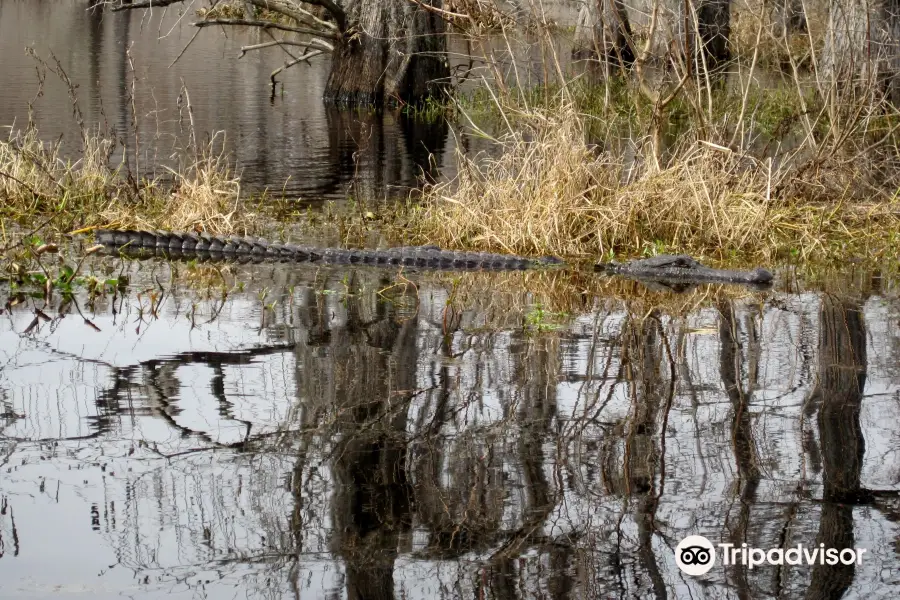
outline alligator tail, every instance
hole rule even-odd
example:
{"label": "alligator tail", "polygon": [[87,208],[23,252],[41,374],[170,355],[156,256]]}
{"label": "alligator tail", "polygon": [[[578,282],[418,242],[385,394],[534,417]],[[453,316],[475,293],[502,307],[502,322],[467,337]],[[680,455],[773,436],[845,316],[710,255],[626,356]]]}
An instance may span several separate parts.
{"label": "alligator tail", "polygon": [[389,266],[404,266],[450,270],[515,270],[564,265],[563,261],[555,257],[531,258],[510,255],[443,250],[436,246],[422,246],[400,247],[382,250],[360,249],[324,248],[270,242],[261,238],[230,236],[217,236],[187,232],[116,230],[95,230],[96,240],[111,251],[137,256],[160,254],[169,257],[197,257],[213,259],[233,258],[240,261],[319,262],[330,264],[359,264]]}

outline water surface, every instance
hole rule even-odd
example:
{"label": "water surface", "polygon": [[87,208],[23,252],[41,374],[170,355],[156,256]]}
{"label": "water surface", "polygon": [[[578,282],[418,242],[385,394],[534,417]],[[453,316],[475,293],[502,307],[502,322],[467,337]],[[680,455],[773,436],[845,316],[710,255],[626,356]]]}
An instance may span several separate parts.
{"label": "water surface", "polygon": [[[91,301],[85,292],[49,301],[0,288],[0,598],[553,598],[894,598],[900,593],[900,501],[900,304],[895,281],[865,271],[807,284],[782,271],[773,292],[708,287],[682,295],[651,292],[584,273],[443,274],[299,265],[211,265],[97,258],[84,266],[93,275],[130,277],[127,289]],[[186,141],[187,89],[196,133],[221,132],[248,188],[275,187],[312,204],[358,196],[377,199],[408,191],[433,164],[451,175],[457,140],[473,152],[479,141],[452,133],[448,124],[423,124],[404,117],[329,111],[320,102],[328,59],[293,69],[271,97],[267,75],[284,60],[268,52],[236,58],[241,46],[264,41],[249,32],[205,30],[175,62],[195,32],[175,10],[98,15],[76,0],[6,0],[0,3],[0,122],[23,124],[38,87],[34,61],[22,51],[29,44],[49,62],[51,49],[77,86],[79,105],[88,127],[109,125],[123,138],[130,167],[154,175]],[[691,533],[740,548],[865,547],[864,561],[855,566],[715,567],[700,579],[683,574],[674,563],[677,543]],[[41,134],[75,153],[80,135],[67,91],[51,72],[33,110]]]}
{"label": "water surface", "polygon": [[[856,295],[780,291],[737,294],[716,287],[681,296],[649,293],[622,300],[620,286],[570,302],[567,314],[551,314],[550,298],[526,291],[550,284],[557,274],[457,275],[280,265],[232,265],[224,275],[234,290],[223,300],[211,267],[182,265],[173,288],[169,264],[105,258],[90,269],[131,274],[132,286],[123,294],[61,306],[29,298],[4,312],[0,325],[0,596],[41,598],[61,593],[100,597],[232,597],[423,598],[738,597],[854,597],[893,597],[900,588],[897,555],[900,341],[896,326],[900,305],[894,288],[864,277]],[[674,548],[683,537],[698,533],[715,541],[769,548],[805,546],[866,547],[865,561],[856,567],[716,567],[700,580],[683,575],[674,563]],[[29,329],[38,307],[50,318]]]}
{"label": "water surface", "polygon": [[[343,201],[350,195],[376,201],[405,195],[426,177],[454,175],[457,143],[472,151],[486,148],[486,141],[440,119],[424,122],[401,112],[374,114],[364,111],[340,111],[324,106],[322,98],[330,67],[329,55],[323,55],[281,73],[273,90],[269,74],[285,64],[286,55],[272,49],[242,53],[241,48],[272,40],[265,32],[239,27],[198,29],[192,26],[200,2],[142,11],[105,12],[89,10],[92,2],[77,0],[4,0],[0,5],[0,82],[0,125],[26,126],[30,109],[43,140],[61,140],[66,156],[80,156],[81,124],[73,112],[72,93],[54,72],[59,66],[73,84],[82,122],[89,131],[112,131],[122,142],[113,161],[125,161],[132,171],[145,176],[168,176],[165,166],[178,166],[173,156],[186,151],[193,132],[199,147],[213,139],[215,150],[225,149],[248,191],[270,188],[314,206],[325,200]],[[468,57],[485,53],[485,48],[456,33],[450,37],[451,70],[470,89],[482,85],[482,78],[515,71],[503,63],[507,42],[500,40],[496,70]],[[527,39],[513,44],[520,63],[514,75],[522,86],[541,80],[540,46]],[[573,5],[551,2],[551,17],[573,16]],[[26,47],[46,63],[46,67],[25,51]],[[39,85],[39,71],[45,71],[43,86]]]}
{"label": "water surface", "polygon": [[[189,24],[197,18],[191,10],[181,15],[177,8],[112,13],[86,10],[91,3],[73,0],[10,0],[0,3],[0,50],[5,58],[0,66],[0,123],[26,125],[29,102],[33,102],[35,122],[44,140],[62,139],[64,152],[74,157],[80,150],[80,128],[66,87],[54,73],[55,58],[77,88],[76,94],[85,127],[114,131],[128,149],[124,157],[132,169],[147,176],[167,176],[161,165],[173,164],[172,154],[189,146],[191,122],[200,146],[215,135],[215,149],[224,148],[235,164],[248,191],[269,187],[312,204],[345,198],[355,182],[355,193],[380,198],[403,195],[436,165],[442,165],[454,146],[445,123],[423,124],[398,114],[381,118],[361,112],[344,113],[326,108],[321,101],[330,63],[326,55],[285,72],[273,95],[268,74],[284,64],[284,57],[275,52],[249,52],[239,60],[240,47],[269,41],[266,34],[241,28],[197,30]],[[38,62],[24,51],[28,46],[52,68],[46,76],[42,96],[38,98]],[[114,160],[123,160],[121,147]]]}

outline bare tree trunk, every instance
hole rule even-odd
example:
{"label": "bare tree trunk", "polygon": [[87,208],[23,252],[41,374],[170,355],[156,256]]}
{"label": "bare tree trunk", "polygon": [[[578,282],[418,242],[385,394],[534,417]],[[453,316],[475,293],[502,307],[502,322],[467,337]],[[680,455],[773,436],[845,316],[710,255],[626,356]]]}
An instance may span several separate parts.
{"label": "bare tree trunk", "polygon": [[698,69],[704,68],[714,72],[731,59],[729,44],[730,28],[730,0],[701,0],[697,6],[697,35],[701,45],[700,52],[695,51],[694,56],[698,63]]}
{"label": "bare tree trunk", "polygon": [[[729,43],[730,33],[731,0],[636,0],[635,8],[629,10],[631,25],[639,30],[653,26],[648,58],[668,62],[670,57],[683,62],[685,67],[701,73],[706,67],[712,72],[731,59]],[[637,43],[639,55],[641,46],[647,42]],[[654,13],[658,20],[653,22]]]}
{"label": "bare tree trunk", "polygon": [[[380,105],[384,103],[416,103],[439,93],[449,80],[449,68],[445,58],[446,44],[443,21],[438,15],[413,2],[389,0],[348,0],[346,11],[348,27],[335,49],[332,68],[326,87],[325,102],[359,105]],[[422,5],[440,8],[441,0],[423,0]]]}
{"label": "bare tree trunk", "polygon": [[900,8],[898,0],[832,0],[822,57],[820,63],[825,82],[835,93],[845,89],[855,92],[862,90],[867,93],[871,91],[882,93],[894,104],[900,103],[900,17]]}
{"label": "bare tree trunk", "polygon": [[575,42],[572,53],[575,58],[582,58],[594,57],[600,60],[609,76],[615,68],[630,67],[634,60],[634,51],[630,44],[632,33],[626,9],[623,0],[586,0],[580,10],[577,20],[575,34]]}

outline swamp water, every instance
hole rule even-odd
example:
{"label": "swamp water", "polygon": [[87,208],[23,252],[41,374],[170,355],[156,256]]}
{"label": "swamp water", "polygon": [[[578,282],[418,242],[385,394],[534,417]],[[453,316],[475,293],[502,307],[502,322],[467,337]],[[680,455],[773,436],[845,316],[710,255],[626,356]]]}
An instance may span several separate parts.
{"label": "swamp water", "polygon": [[[771,292],[711,286],[681,295],[647,292],[635,285],[563,273],[459,274],[300,265],[229,265],[223,273],[208,265],[91,257],[85,272],[129,275],[130,286],[92,301],[80,291],[71,302],[17,296],[0,286],[0,597],[7,598],[684,598],[895,598],[900,592],[900,295],[894,281],[868,273],[845,274],[820,284],[798,282],[786,271]],[[21,49],[34,43],[40,56],[52,49],[75,82],[88,124],[111,123],[149,172],[159,167],[159,139],[183,146],[177,94],[183,82],[189,91],[197,131],[223,130],[248,187],[275,186],[311,202],[344,198],[348,188],[376,199],[415,184],[431,153],[444,172],[452,171],[455,136],[402,118],[328,112],[319,100],[327,68],[325,60],[283,75],[284,93],[269,97],[266,79],[282,58],[262,52],[235,59],[241,45],[265,41],[238,33],[203,32],[172,68],[168,68],[195,32],[171,9],[144,20],[140,14],[92,15],[76,0],[5,0],[0,3],[0,121],[23,123],[35,92],[34,63]],[[684,574],[675,563],[675,547],[690,534],[753,548],[865,548],[861,564],[849,566],[716,566],[700,579]],[[35,108],[36,123],[45,137],[78,144],[68,93],[50,75]],[[122,50],[133,40],[138,89],[136,113],[126,99],[134,76]],[[140,147],[130,135],[136,123],[155,143]]]}
{"label": "swamp water", "polygon": [[[27,298],[2,314],[0,333],[0,597],[212,597],[442,598],[789,597],[894,597],[900,587],[897,555],[900,473],[900,301],[895,290],[856,279],[857,295],[778,291],[736,294],[712,287],[684,295],[648,294],[611,280],[582,298],[573,293],[566,314],[549,309],[554,300],[524,289],[565,287],[560,273],[471,274],[397,273],[374,268],[335,269],[293,265],[231,265],[223,275],[235,291],[223,299],[212,267],[181,265],[173,286],[170,264],[107,258],[92,262],[94,272],[124,271],[132,280],[127,292],[60,305]],[[680,573],[673,556],[679,540],[700,533],[713,541],[766,549],[817,545],[866,548],[862,563],[851,567],[716,567],[700,580]]]}

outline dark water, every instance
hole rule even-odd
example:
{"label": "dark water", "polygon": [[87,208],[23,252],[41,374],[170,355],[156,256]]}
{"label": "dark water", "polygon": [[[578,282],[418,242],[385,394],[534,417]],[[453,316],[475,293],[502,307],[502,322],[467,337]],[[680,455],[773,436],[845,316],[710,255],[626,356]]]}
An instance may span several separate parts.
{"label": "dark water", "polygon": [[[88,10],[94,0],[2,0],[0,8],[0,125],[25,127],[32,102],[35,122],[44,140],[61,140],[65,154],[78,157],[81,147],[81,127],[73,113],[71,93],[54,71],[58,64],[76,87],[77,103],[87,130],[112,130],[123,142],[114,158],[146,176],[169,176],[164,167],[177,165],[172,156],[184,152],[190,142],[191,123],[199,146],[211,139],[235,163],[245,190],[271,189],[316,206],[324,200],[345,200],[349,194],[370,201],[403,195],[439,171],[448,177],[454,175],[457,145],[473,151],[487,148],[484,140],[439,118],[426,123],[400,112],[376,115],[363,111],[339,111],[325,107],[322,97],[331,59],[325,54],[282,73],[273,92],[269,74],[285,64],[285,56],[272,49],[248,52],[238,60],[242,47],[272,41],[266,33],[238,28],[193,28],[199,2],[144,11],[112,13]],[[497,72],[466,56],[486,51],[456,35],[450,41],[451,70],[469,90],[481,85],[481,77],[514,71],[500,63]],[[519,64],[514,75],[523,86],[542,77],[540,48],[529,40],[510,43]],[[572,17],[572,7],[563,2],[549,16]],[[25,51],[26,47],[47,63],[47,69]],[[47,72],[41,89],[38,68]],[[508,43],[496,41],[504,54]]]}
{"label": "dark water", "polygon": [[[128,273],[133,283],[123,295],[50,302],[0,291],[0,598],[635,598],[895,598],[900,591],[900,300],[895,283],[862,273],[822,285],[796,285],[783,273],[775,291],[756,293],[710,288],[677,297],[563,274],[433,274],[283,265],[213,267],[102,259],[85,266],[94,275]],[[29,44],[44,58],[52,49],[78,88],[79,103],[89,125],[111,124],[150,174],[187,140],[177,101],[184,82],[198,133],[222,131],[248,187],[278,186],[312,203],[362,193],[378,199],[413,186],[432,160],[450,174],[457,140],[447,125],[425,125],[402,117],[330,112],[320,102],[327,60],[294,69],[271,99],[267,74],[283,62],[277,55],[255,52],[235,61],[240,46],[264,41],[244,32],[205,30],[173,67],[169,67],[194,34],[175,10],[96,16],[75,0],[1,0],[0,5],[0,121],[23,123],[37,87],[35,62],[22,51]],[[858,566],[721,566],[697,579],[676,566],[675,546],[693,533],[741,548],[864,548],[866,553]],[[42,134],[76,150],[79,135],[65,88],[50,74],[34,112]],[[123,52],[131,42],[136,76]],[[134,114],[128,96],[137,85]]]}
{"label": "dark water", "polygon": [[[189,99],[194,129],[201,145],[213,135],[237,165],[245,188],[258,190],[268,186],[311,203],[344,199],[354,182],[354,193],[377,198],[404,194],[435,166],[453,167],[449,160],[456,143],[445,123],[424,124],[397,114],[380,118],[364,113],[343,113],[325,108],[321,100],[330,62],[325,56],[286,71],[273,97],[268,75],[285,62],[277,52],[249,52],[239,61],[240,47],[270,40],[264,34],[238,30],[206,29],[191,42],[197,31],[189,22],[197,19],[192,10],[181,15],[176,7],[145,12],[107,13],[86,10],[92,2],[72,0],[3,0],[0,4],[0,124],[27,124],[28,104],[38,93],[37,61],[24,52],[28,46],[55,68],[51,52],[77,87],[78,104],[88,128],[112,129],[127,145],[126,160],[143,175],[164,176],[172,154],[188,146],[190,118],[186,106]],[[80,150],[80,128],[73,114],[69,93],[52,70],[47,74],[43,96],[34,101],[35,121],[43,138],[52,141],[62,136],[64,150],[73,155]],[[189,42],[191,46],[176,60]]]}

